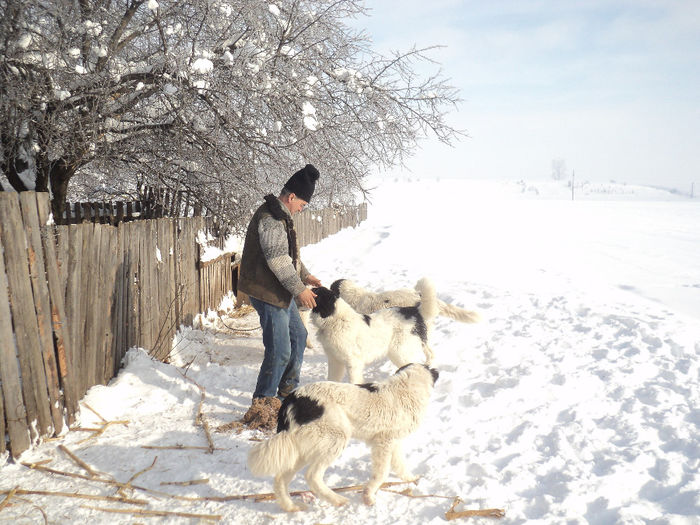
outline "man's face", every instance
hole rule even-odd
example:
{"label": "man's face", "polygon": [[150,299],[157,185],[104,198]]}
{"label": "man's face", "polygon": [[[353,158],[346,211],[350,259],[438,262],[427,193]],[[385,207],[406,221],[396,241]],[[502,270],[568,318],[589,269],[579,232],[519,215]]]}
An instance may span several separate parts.
{"label": "man's face", "polygon": [[293,215],[303,210],[308,203],[308,202],[303,200],[298,197],[293,193],[291,193],[288,198],[288,202],[286,203],[291,215]]}

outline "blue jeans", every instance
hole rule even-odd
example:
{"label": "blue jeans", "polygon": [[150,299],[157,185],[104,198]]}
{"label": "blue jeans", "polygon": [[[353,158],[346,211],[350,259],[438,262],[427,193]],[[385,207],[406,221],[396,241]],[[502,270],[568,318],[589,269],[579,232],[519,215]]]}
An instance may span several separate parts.
{"label": "blue jeans", "polygon": [[275,306],[250,296],[251,303],[258,313],[263,334],[264,356],[259,373],[253,398],[277,396],[281,398],[285,397],[298,386],[304,351],[306,345],[307,331],[302,322],[295,302],[292,298],[290,306],[286,309]]}

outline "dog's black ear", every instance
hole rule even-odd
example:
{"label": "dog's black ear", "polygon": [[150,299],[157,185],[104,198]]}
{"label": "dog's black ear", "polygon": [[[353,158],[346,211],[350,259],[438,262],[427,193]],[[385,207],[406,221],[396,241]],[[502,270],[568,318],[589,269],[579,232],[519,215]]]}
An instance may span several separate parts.
{"label": "dog's black ear", "polygon": [[426,367],[430,372],[432,376],[434,385],[439,376],[439,373],[437,369],[431,368],[426,366]]}
{"label": "dog's black ear", "polygon": [[312,289],[316,296],[316,305],[311,311],[318,314],[322,317],[320,318],[325,318],[332,314],[335,310],[335,304],[338,297],[330,290],[324,287],[320,287]]}

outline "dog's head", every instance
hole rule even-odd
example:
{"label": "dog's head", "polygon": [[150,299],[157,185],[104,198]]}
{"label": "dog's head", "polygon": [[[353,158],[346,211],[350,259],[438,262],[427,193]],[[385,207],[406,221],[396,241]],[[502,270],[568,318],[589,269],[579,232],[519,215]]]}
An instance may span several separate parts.
{"label": "dog's head", "polygon": [[437,380],[439,376],[439,372],[435,369],[428,366],[424,364],[410,363],[405,365],[397,370],[396,374],[403,372],[411,373],[415,370],[423,370],[427,371],[431,374],[433,386]]}
{"label": "dog's head", "polygon": [[324,287],[319,287],[311,289],[315,295],[316,306],[312,310],[312,312],[318,314],[321,318],[325,318],[333,314],[335,310],[335,305],[338,298],[338,294]]}

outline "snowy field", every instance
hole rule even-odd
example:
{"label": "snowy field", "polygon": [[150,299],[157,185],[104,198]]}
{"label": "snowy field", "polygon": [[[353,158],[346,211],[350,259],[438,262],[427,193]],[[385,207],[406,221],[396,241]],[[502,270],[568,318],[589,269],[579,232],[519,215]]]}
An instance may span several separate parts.
{"label": "snowy field", "polygon": [[[482,312],[485,321],[472,326],[439,317],[431,338],[440,374],[425,423],[405,444],[408,463],[420,477],[416,485],[397,485],[379,493],[375,507],[365,507],[358,492],[347,493],[352,503],[338,509],[304,494],[309,510],[287,515],[272,502],[230,497],[272,491],[271,479],[254,478],[245,467],[247,451],[261,434],[249,431],[215,432],[216,427],[240,418],[249,405],[263,349],[255,315],[236,318],[229,303],[201,318],[197,329],[183,329],[174,342],[172,365],[151,361],[143,350],[130,350],[122,373],[107,386],[93,387],[81,402],[80,428],[104,428],[102,435],[76,430],[24,453],[19,461],[90,478],[87,471],[57,447],[61,444],[96,472],[92,480],[52,474],[0,459],[0,492],[13,489],[116,496],[115,480],[138,487],[121,491],[126,497],[147,502],[141,505],[56,496],[16,495],[0,513],[0,523],[198,523],[204,518],[178,516],[154,517],[137,511],[161,511],[217,516],[225,523],[339,524],[442,524],[456,496],[463,501],[456,509],[502,508],[505,518],[461,518],[455,523],[552,524],[700,524],[700,202],[662,191],[622,185],[590,185],[580,190],[574,203],[565,184],[462,181],[383,182],[374,193],[367,222],[302,250],[307,267],[327,285],[341,276],[377,290],[412,286],[422,275],[432,277],[442,300]],[[369,476],[369,455],[365,444],[353,441],[325,477],[331,488],[365,483]],[[325,380],[326,362],[317,342],[306,354],[302,381]],[[214,452],[208,454],[205,433],[195,420],[199,409],[212,430]],[[366,371],[366,380],[379,379],[394,371],[389,364],[377,364]],[[291,490],[308,490],[302,476],[296,476]],[[98,509],[130,509],[128,515]],[[230,327],[254,329],[234,334]]]}

